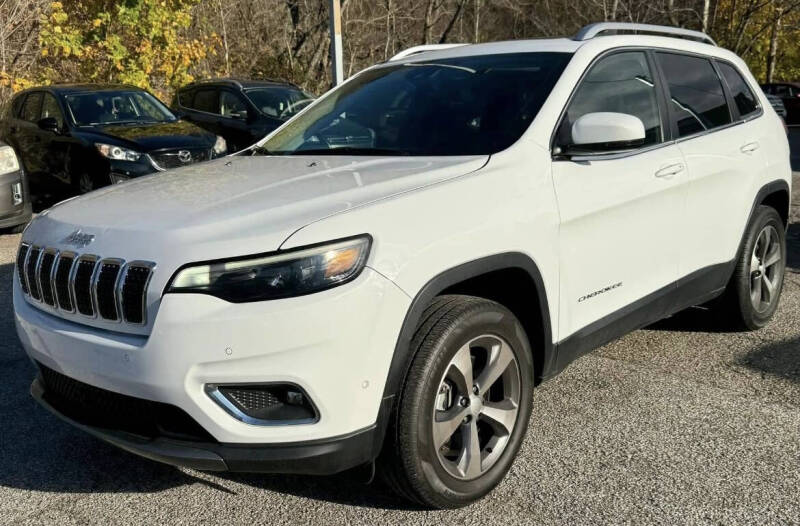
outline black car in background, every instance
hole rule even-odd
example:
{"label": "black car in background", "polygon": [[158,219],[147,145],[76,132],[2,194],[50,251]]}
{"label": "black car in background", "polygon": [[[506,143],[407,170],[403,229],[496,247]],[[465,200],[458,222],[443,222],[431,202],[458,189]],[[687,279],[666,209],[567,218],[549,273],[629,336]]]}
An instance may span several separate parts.
{"label": "black car in background", "polygon": [[786,110],[786,115],[784,118],[787,124],[800,124],[800,83],[792,82],[782,82],[778,83],[761,84],[761,86],[764,92],[768,95],[774,95],[780,97]]}
{"label": "black car in background", "polygon": [[0,139],[12,146],[29,178],[44,190],[52,189],[53,183],[69,184],[76,192],[84,193],[103,186],[159,171],[209,159],[227,153],[224,139],[177,117],[153,95],[142,89],[125,85],[88,85],[59,85],[28,89],[16,95],[4,120],[0,122]]}
{"label": "black car in background", "polygon": [[32,209],[26,179],[13,148],[0,141],[0,233],[20,230],[31,219]]}
{"label": "black car in background", "polygon": [[313,101],[314,97],[293,84],[284,82],[225,79],[213,79],[193,83],[179,89],[173,102],[173,108],[186,118],[212,132],[225,138],[231,152],[241,150],[257,142]]}

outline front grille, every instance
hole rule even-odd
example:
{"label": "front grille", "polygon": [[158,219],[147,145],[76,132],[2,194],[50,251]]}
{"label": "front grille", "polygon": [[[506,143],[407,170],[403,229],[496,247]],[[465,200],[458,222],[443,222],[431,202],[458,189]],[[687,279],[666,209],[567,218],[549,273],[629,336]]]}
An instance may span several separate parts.
{"label": "front grille", "polygon": [[59,252],[54,249],[35,247],[23,242],[20,247],[17,258],[17,265],[22,291],[32,299],[50,306],[63,314],[77,313],[86,316],[141,325],[147,323],[146,303],[147,289],[155,264],[144,261],[126,262],[120,259],[110,258],[102,259],[95,255],[87,254],[80,255],[70,252]]}
{"label": "front grille", "polygon": [[29,251],[25,268],[26,277],[28,282],[30,296],[36,300],[40,300],[41,296],[36,277],[36,269],[39,262],[39,257],[41,253],[41,249],[37,247],[32,247]]}
{"label": "front grille", "polygon": [[77,263],[73,285],[74,289],[76,305],[78,312],[86,316],[94,316],[94,303],[91,292],[92,290],[92,280],[96,263],[96,259],[83,256]]}
{"label": "front grille", "polygon": [[17,264],[18,276],[20,281],[20,285],[22,290],[25,294],[29,293],[27,282],[25,275],[25,271],[26,267],[25,264],[27,256],[29,250],[29,246],[25,244],[21,244],[18,251],[17,260]]}
{"label": "front grille", "polygon": [[206,161],[211,158],[211,150],[203,149],[175,149],[177,150],[160,151],[151,153],[150,156],[157,167],[164,170],[169,169],[176,168],[199,162]]}
{"label": "front grille", "polygon": [[100,263],[96,284],[96,297],[99,313],[102,318],[114,321],[119,319],[117,310],[116,299],[116,289],[117,281],[121,268],[121,262],[104,262]]}
{"label": "front grille", "polygon": [[213,442],[214,438],[186,413],[179,408],[168,404],[146,400],[102,389],[73,379],[38,363],[40,374],[44,389],[43,399],[60,413],[81,424],[109,430],[122,431],[151,439],[162,436],[196,441]]}
{"label": "front grille", "polygon": [[37,273],[41,293],[42,301],[50,306],[54,306],[55,304],[51,279],[51,275],[55,261],[56,253],[52,251],[47,251],[43,253]]}

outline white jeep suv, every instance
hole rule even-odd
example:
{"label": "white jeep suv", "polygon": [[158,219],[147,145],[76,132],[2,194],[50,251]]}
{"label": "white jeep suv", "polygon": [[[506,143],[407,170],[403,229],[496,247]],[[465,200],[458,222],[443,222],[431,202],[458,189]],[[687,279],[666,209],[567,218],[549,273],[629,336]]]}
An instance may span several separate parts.
{"label": "white jeep suv", "polygon": [[258,145],[236,155],[107,188],[58,205],[38,216],[22,236],[13,291],[17,333],[39,372],[31,391],[40,403],[74,425],[120,447],[152,459],[196,469],[329,474],[371,462],[401,494],[431,507],[460,507],[488,493],[506,474],[526,433],[535,385],[557,374],[579,356],[630,331],[693,305],[706,304],[725,313],[730,324],[753,330],[766,324],[777,309],[785,265],[785,233],[790,196],[789,150],[783,126],[742,60],[700,33],[664,27],[598,23],[570,38],[413,49],[360,73],[315,102]]}

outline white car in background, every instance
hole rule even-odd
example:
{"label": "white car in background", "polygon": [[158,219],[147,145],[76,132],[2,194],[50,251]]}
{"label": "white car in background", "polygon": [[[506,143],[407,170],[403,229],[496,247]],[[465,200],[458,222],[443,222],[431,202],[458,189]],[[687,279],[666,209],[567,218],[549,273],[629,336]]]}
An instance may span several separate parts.
{"label": "white car in background", "polygon": [[506,475],[526,433],[536,384],[557,374],[577,357],[628,332],[693,305],[712,303],[732,325],[754,330],[767,324],[778,306],[786,261],[785,234],[790,196],[789,146],[781,123],[742,60],[701,33],[674,28],[607,23],[586,27],[573,38],[417,48],[362,72],[315,102],[254,148],[233,156],[104,189],[59,205],[38,216],[23,234],[13,288],[17,333],[39,372],[31,391],[42,404],[81,429],[144,457],[196,469],[328,474],[377,460],[377,470],[403,495],[429,507],[461,507],[487,494]]}

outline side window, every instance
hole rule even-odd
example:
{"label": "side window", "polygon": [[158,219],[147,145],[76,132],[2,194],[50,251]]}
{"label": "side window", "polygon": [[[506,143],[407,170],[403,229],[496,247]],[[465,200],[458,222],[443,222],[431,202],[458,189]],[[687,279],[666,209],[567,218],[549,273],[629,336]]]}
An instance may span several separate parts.
{"label": "side window", "polygon": [[28,95],[23,105],[20,117],[22,119],[31,122],[37,122],[39,118],[42,96],[42,92],[36,92]]}
{"label": "side window", "polygon": [[224,116],[231,117],[246,118],[247,114],[247,110],[243,101],[235,94],[224,89],[220,94],[220,114]]}
{"label": "side window", "polygon": [[672,113],[677,121],[679,136],[683,137],[731,123],[731,117],[720,79],[710,61],[704,58],[670,53],[656,53],[667,83]]}
{"label": "side window", "polygon": [[10,118],[19,118],[23,102],[26,96],[23,94],[17,96],[13,98],[10,108],[9,113]]}
{"label": "side window", "polygon": [[57,101],[53,95],[45,92],[42,104],[41,114],[40,118],[46,118],[50,117],[55,118],[58,123],[59,128],[63,130],[64,122],[62,113]]}
{"label": "side window", "polygon": [[193,102],[194,90],[182,90],[178,92],[178,101],[179,105],[185,108],[193,108]]}
{"label": "side window", "polygon": [[653,74],[649,67],[645,53],[637,51],[617,53],[602,59],[592,67],[577,90],[560,125],[558,135],[560,145],[571,144],[571,129],[574,122],[586,113],[605,112],[626,113],[637,117],[644,123],[645,133],[644,146],[660,143],[664,138]]}
{"label": "side window", "polygon": [[204,112],[218,114],[219,112],[218,91],[215,89],[201,89],[196,92],[193,102],[192,108]]}
{"label": "side window", "polygon": [[789,86],[783,85],[777,85],[773,87],[772,93],[778,96],[785,97],[791,96],[790,95],[788,87]]}
{"label": "side window", "polygon": [[727,84],[738,110],[740,117],[745,117],[757,111],[759,107],[756,97],[742,76],[732,65],[722,62],[718,62],[719,69]]}

